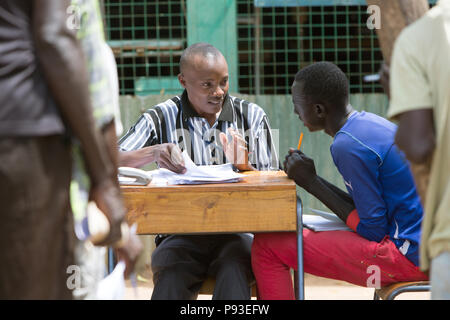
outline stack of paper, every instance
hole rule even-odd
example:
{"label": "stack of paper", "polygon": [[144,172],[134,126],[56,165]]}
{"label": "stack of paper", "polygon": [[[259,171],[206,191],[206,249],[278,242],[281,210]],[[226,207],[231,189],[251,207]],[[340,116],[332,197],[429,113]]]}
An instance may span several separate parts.
{"label": "stack of paper", "polygon": [[338,217],[335,214],[327,212],[314,209],[309,209],[317,215],[303,215],[303,226],[314,231],[334,231],[338,230],[353,231]]}
{"label": "stack of paper", "polygon": [[234,172],[231,164],[218,165],[198,166],[194,163],[185,151],[182,154],[187,171],[183,174],[178,174],[163,168],[149,172],[152,177],[152,184],[164,184],[165,181],[168,184],[195,184],[218,183],[227,183],[240,181],[244,175]]}

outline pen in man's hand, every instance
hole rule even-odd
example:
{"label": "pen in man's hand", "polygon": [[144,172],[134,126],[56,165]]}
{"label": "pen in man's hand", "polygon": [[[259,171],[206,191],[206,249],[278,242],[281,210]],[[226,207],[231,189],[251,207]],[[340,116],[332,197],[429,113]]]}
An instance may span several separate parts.
{"label": "pen in man's hand", "polygon": [[297,150],[301,150],[300,149],[302,142],[303,137],[303,133],[302,131],[299,138]]}
{"label": "pen in man's hand", "polygon": [[181,151],[178,146],[174,146],[171,150],[171,159],[174,164],[179,165],[184,165],[183,158]]}

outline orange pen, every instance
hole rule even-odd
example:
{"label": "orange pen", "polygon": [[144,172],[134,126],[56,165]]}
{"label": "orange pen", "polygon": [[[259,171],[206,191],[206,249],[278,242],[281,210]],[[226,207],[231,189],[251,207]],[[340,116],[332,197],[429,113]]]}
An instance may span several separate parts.
{"label": "orange pen", "polygon": [[297,150],[301,150],[300,149],[302,142],[303,137],[303,133],[302,131],[299,138]]}

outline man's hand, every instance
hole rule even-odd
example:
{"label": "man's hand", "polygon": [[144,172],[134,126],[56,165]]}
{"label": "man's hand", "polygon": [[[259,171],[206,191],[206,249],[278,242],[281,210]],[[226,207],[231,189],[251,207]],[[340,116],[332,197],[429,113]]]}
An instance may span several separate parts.
{"label": "man's hand", "polygon": [[293,179],[296,183],[298,185],[308,191],[309,188],[317,177],[314,162],[311,158],[309,158],[299,150],[295,150],[291,148],[288,155],[286,157],[284,163],[284,170],[290,179]]}
{"label": "man's hand", "polygon": [[221,132],[219,136],[220,140],[222,144],[224,153],[229,162],[231,162],[235,167],[241,171],[254,170],[248,160],[248,153],[247,144],[244,139],[237,130],[228,127],[228,132],[231,136],[231,140],[229,142],[225,133]]}
{"label": "man's hand", "polygon": [[181,155],[181,151],[177,145],[170,143],[165,143],[158,145],[154,146],[155,148],[154,155],[154,159],[158,164],[161,168],[165,168],[173,172],[178,173],[186,173],[186,168],[185,168],[183,159]]}
{"label": "man's hand", "polygon": [[109,234],[105,239],[98,243],[95,244],[100,246],[111,245],[121,239],[121,224],[125,217],[125,209],[123,205],[118,185],[114,182],[110,180],[105,180],[104,182],[98,185],[93,185],[90,190],[90,200],[94,201],[99,209],[104,213],[110,225],[110,230]]}

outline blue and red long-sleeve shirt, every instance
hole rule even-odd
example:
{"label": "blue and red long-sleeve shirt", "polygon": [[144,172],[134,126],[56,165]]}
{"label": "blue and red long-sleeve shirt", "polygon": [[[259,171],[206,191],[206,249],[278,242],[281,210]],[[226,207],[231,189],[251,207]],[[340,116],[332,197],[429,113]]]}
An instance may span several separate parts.
{"label": "blue and red long-sleeve shirt", "polygon": [[401,151],[394,145],[394,138],[397,126],[384,118],[368,112],[360,112],[354,111],[342,128],[338,131],[330,148],[333,160],[343,178],[347,189],[354,201],[359,219],[356,228],[357,233],[368,240],[380,242],[385,236],[389,236],[401,253],[416,265],[419,263],[418,252],[423,211],[408,162]]}

